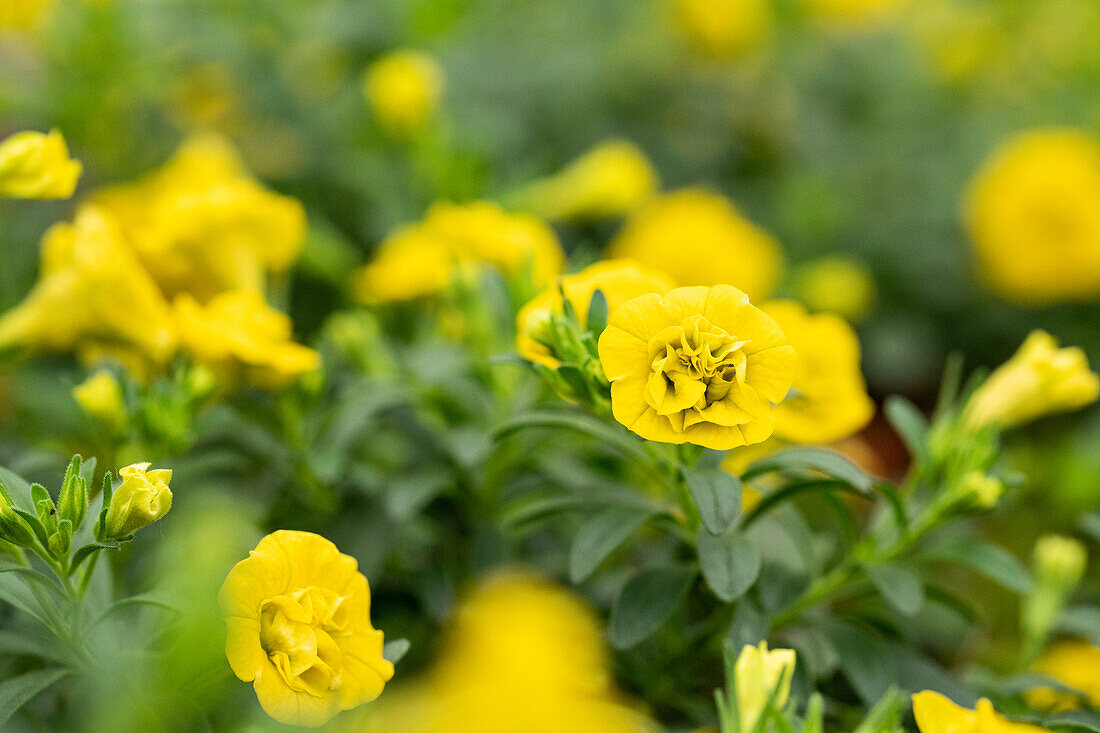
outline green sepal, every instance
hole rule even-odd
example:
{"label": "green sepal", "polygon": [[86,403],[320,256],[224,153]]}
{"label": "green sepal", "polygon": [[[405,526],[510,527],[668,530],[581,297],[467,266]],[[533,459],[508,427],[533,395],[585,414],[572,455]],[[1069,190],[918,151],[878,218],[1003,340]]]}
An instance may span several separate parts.
{"label": "green sepal", "polygon": [[62,519],[70,521],[74,529],[79,528],[87,512],[87,481],[81,474],[82,459],[80,455],[74,455],[65,474],[58,500],[58,513]]}
{"label": "green sepal", "polygon": [[72,522],[67,519],[62,519],[58,521],[56,531],[49,538],[48,548],[55,558],[61,559],[67,556],[71,546],[73,527]]}
{"label": "green sepal", "polygon": [[13,507],[13,511],[23,519],[29,527],[40,544],[44,548],[48,546],[48,536],[43,525],[36,515],[19,508]]}
{"label": "green sepal", "polygon": [[110,471],[106,471],[103,476],[101,493],[103,498],[101,510],[94,529],[94,536],[97,541],[102,542],[106,541],[105,532],[106,518],[111,502],[113,494],[113,485],[112,476]]}

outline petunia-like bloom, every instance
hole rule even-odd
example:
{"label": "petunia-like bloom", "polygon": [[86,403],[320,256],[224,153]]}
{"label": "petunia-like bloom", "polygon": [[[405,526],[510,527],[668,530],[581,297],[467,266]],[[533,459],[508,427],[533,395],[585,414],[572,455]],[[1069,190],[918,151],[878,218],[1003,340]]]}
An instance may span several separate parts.
{"label": "petunia-like bloom", "polygon": [[517,197],[525,208],[553,220],[599,219],[620,216],[634,210],[655,194],[658,182],[656,172],[651,162],[635,144],[621,140],[610,140],[601,143],[585,153],[554,175],[534,183],[524,189]]}
{"label": "petunia-like bloom", "polygon": [[976,427],[995,425],[1005,428],[1024,423],[1046,415],[1078,409],[1095,402],[1100,394],[1100,376],[1090,370],[1086,354],[1078,347],[1059,348],[1058,341],[1048,333],[1037,329],[1030,334],[1013,357],[993,372],[971,397],[966,408],[969,423]]}
{"label": "petunia-like bloom", "polygon": [[390,53],[372,64],[363,77],[363,92],[379,125],[392,135],[403,137],[422,129],[435,112],[444,87],[444,77],[443,70],[435,59],[422,52],[403,50]]}
{"label": "petunia-like bloom", "polygon": [[609,314],[627,301],[648,293],[663,294],[675,286],[665,274],[647,269],[630,260],[607,260],[592,265],[578,273],[560,277],[560,286],[551,286],[523,307],[517,317],[517,351],[526,359],[556,368],[559,362],[546,346],[535,338],[531,331],[551,313],[561,314],[562,310],[562,290],[582,324],[586,322],[592,295],[599,289],[607,300]]}
{"label": "petunia-like bloom", "polygon": [[131,247],[169,299],[186,292],[203,303],[218,293],[239,289],[262,290],[266,274],[286,272],[297,259],[306,238],[306,220],[303,207],[297,200],[268,191],[249,175],[240,158],[228,141],[216,136],[200,136],[188,140],[167,164],[136,182],[104,189],[96,194],[93,201],[115,214]]}
{"label": "petunia-like bloom", "polygon": [[292,324],[288,316],[268,305],[260,293],[248,289],[218,294],[205,307],[188,295],[181,295],[173,304],[176,325],[182,349],[231,382],[243,381],[265,387],[283,386],[295,377],[319,369],[320,357],[316,351],[292,341]]}
{"label": "petunia-like bloom", "polygon": [[103,355],[115,355],[140,374],[144,364],[162,364],[174,353],[175,341],[168,304],[152,279],[125,244],[114,219],[96,207],[86,206],[80,209],[73,224],[57,224],[46,233],[42,244],[40,277],[34,288],[20,304],[0,317],[0,347],[13,346],[77,353],[86,358]]}
{"label": "petunia-like bloom", "polygon": [[440,292],[447,285],[456,262],[455,256],[445,242],[428,234],[415,225],[400,228],[385,238],[379,246],[371,263],[361,268],[352,275],[351,286],[352,295],[360,302],[370,304],[404,301],[427,296]]}
{"label": "petunia-like bloom", "polygon": [[[1034,671],[1082,693],[1092,706],[1100,708],[1100,647],[1083,640],[1070,640],[1057,643],[1045,652],[1035,665]],[[1080,703],[1077,696],[1047,688],[1036,688],[1027,694],[1028,703],[1037,708],[1059,711],[1080,708]]]}
{"label": "petunia-like bloom", "polygon": [[82,163],[70,158],[68,148],[61,132],[55,129],[48,134],[30,131],[16,133],[0,142],[0,197],[31,199],[64,199],[72,195],[82,170]]}
{"label": "petunia-like bloom", "polygon": [[996,713],[991,702],[985,698],[979,699],[975,710],[964,708],[956,704],[940,693],[926,690],[913,695],[913,710],[920,733],[1042,733],[1045,729],[1038,726],[1012,721]]}
{"label": "petunia-like bloom", "polygon": [[1079,130],[1047,129],[1028,132],[1009,140],[987,162],[972,181],[965,198],[965,221],[976,253],[980,275],[997,292],[1010,300],[1034,306],[1067,301],[1095,301],[1100,296],[1100,142]]}
{"label": "petunia-like bloom", "polygon": [[676,4],[677,20],[684,33],[697,49],[704,55],[717,58],[730,58],[756,49],[766,40],[775,23],[774,11],[770,0],[678,0]]}
{"label": "petunia-like bloom", "polygon": [[313,533],[281,530],[264,537],[250,555],[231,570],[221,588],[218,598],[227,624],[226,655],[237,678],[252,683],[262,709],[279,722],[312,727],[323,725],[338,713],[376,699],[393,675],[393,665],[382,656],[383,633],[370,624],[370,589],[354,558],[341,554],[333,543]]}
{"label": "petunia-like bloom", "polygon": [[173,472],[169,469],[148,470],[151,464],[146,462],[124,467],[118,471],[123,481],[112,494],[110,504],[104,521],[102,538],[119,538],[128,536],[163,517],[172,507],[172,494],[169,485]]}
{"label": "petunia-like bloom", "polygon": [[796,661],[795,651],[790,649],[769,650],[766,642],[760,642],[758,648],[747,644],[742,650],[735,665],[736,690],[738,707],[741,724],[740,731],[753,731],[769,700],[772,699],[776,708],[783,708],[789,696],[791,679]]}
{"label": "petunia-like bloom", "polygon": [[663,296],[651,293],[628,301],[616,309],[598,343],[599,357],[611,386],[612,410],[616,419],[643,438],[670,443],[691,443],[719,450],[762,442],[772,434],[775,422],[772,405],[781,402],[787,395],[797,364],[796,353],[776,321],[750,303],[747,295],[732,286],[675,288]]}
{"label": "petunia-like bloom", "polygon": [[703,189],[687,188],[659,197],[633,214],[611,244],[608,256],[635,259],[643,265],[667,273],[680,286],[728,284],[738,288],[755,300],[761,300],[771,295],[783,268],[783,256],[779,245],[772,236],[749,221],[723,196]]}

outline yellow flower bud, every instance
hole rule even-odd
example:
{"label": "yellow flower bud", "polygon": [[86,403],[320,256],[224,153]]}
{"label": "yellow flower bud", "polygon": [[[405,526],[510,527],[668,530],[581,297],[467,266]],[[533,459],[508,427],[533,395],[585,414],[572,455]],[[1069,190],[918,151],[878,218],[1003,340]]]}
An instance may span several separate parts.
{"label": "yellow flower bud", "polygon": [[766,642],[761,642],[757,648],[747,644],[741,652],[735,666],[736,691],[742,731],[753,731],[769,700],[773,699],[774,705],[779,708],[785,705],[789,696],[790,684],[796,660],[795,651],[788,649],[769,650]]}
{"label": "yellow flower bud", "polygon": [[1077,409],[1093,402],[1100,396],[1100,377],[1091,371],[1085,353],[1078,347],[1058,348],[1058,341],[1045,331],[1037,330],[1031,333],[1011,359],[992,373],[986,381],[974,394],[967,405],[968,423],[975,428],[991,425],[1011,427],[1049,414]]}
{"label": "yellow flower bud", "polygon": [[976,506],[985,509],[990,509],[996,505],[1004,491],[1004,484],[999,480],[978,471],[972,471],[964,476],[960,485],[960,489],[963,495],[971,498]]}
{"label": "yellow flower bud", "polygon": [[1036,575],[1040,584],[1047,584],[1068,593],[1080,582],[1087,564],[1087,554],[1084,546],[1077,540],[1067,537],[1055,535],[1045,535],[1036,542],[1033,555]]}
{"label": "yellow flower bud", "polygon": [[876,295],[873,276],[864,264],[856,260],[840,256],[821,259],[799,268],[793,276],[797,298],[811,310],[837,313],[852,322],[857,322],[867,315],[873,305]]}
{"label": "yellow flower bud", "polygon": [[443,90],[444,80],[443,71],[433,58],[425,54],[413,51],[396,51],[375,62],[367,71],[363,80],[363,91],[380,125],[393,135],[406,136],[422,128],[435,111]]}
{"label": "yellow flower bud", "polygon": [[86,414],[108,426],[117,427],[125,422],[126,412],[122,390],[117,380],[109,370],[103,368],[72,389],[72,395]]}
{"label": "yellow flower bud", "polygon": [[172,503],[172,493],[168,487],[173,472],[169,469],[157,469],[149,471],[150,463],[139,463],[120,469],[122,484],[113,492],[105,520],[105,536],[109,538],[125,537],[161,518],[170,510]]}
{"label": "yellow flower bud", "polygon": [[82,171],[81,162],[71,159],[64,139],[58,130],[53,130],[48,134],[31,131],[17,133],[0,142],[0,197],[8,197],[30,199],[63,199],[71,196]]}

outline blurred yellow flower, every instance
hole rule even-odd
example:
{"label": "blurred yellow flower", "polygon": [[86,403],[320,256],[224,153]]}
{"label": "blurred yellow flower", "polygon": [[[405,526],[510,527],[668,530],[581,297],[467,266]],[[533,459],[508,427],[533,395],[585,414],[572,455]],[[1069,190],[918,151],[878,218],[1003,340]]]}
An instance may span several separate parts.
{"label": "blurred yellow flower", "polygon": [[555,175],[536,182],[525,188],[516,197],[521,207],[548,218],[565,220],[610,218],[623,215],[635,209],[649,199],[656,191],[658,179],[652,164],[642,151],[632,143],[620,140],[610,140],[601,143],[575,160]]}
{"label": "blurred yellow flower", "polygon": [[320,355],[315,351],[292,341],[292,323],[286,315],[268,305],[257,291],[244,290],[222,293],[215,296],[204,306],[188,295],[182,295],[172,304],[181,348],[231,382],[243,381],[265,387],[280,387],[299,375],[317,370],[320,365]]}
{"label": "blurred yellow flower", "polygon": [[717,286],[676,288],[663,295],[647,294],[624,303],[611,315],[609,325],[599,339],[599,356],[611,386],[612,410],[616,419],[643,438],[670,443],[691,443],[719,450],[761,442],[771,436],[775,423],[772,405],[781,402],[787,394],[797,367],[797,355],[776,321],[750,303],[746,294],[726,284]]}
{"label": "blurred yellow flower", "polygon": [[353,293],[363,303],[378,303],[409,299],[434,294],[446,285],[455,266],[487,264],[513,275],[529,273],[534,285],[547,286],[561,271],[564,257],[556,235],[546,223],[534,215],[509,213],[496,204],[486,200],[467,204],[437,203],[430,208],[421,222],[401,227],[383,241],[374,260],[352,275],[351,286]]}
{"label": "blurred yellow flower", "polygon": [[909,22],[920,47],[929,58],[936,71],[948,82],[963,83],[970,81],[987,69],[1006,69],[1006,53],[1012,46],[1013,41],[998,21],[998,11],[995,5],[960,3],[955,0],[927,0],[914,6]]}
{"label": "blurred yellow flower", "polygon": [[51,11],[56,4],[56,0],[3,0],[0,4],[0,32],[6,29],[23,30],[28,30],[37,25],[44,16]]}
{"label": "blurred yellow flower", "polygon": [[20,345],[36,349],[76,352],[86,358],[102,354],[119,354],[129,366],[139,369],[141,361],[162,364],[174,353],[175,341],[168,304],[149,275],[126,246],[114,220],[96,207],[86,206],[79,210],[74,222],[54,225],[43,237],[40,278],[23,302],[0,317],[0,347]]}
{"label": "blurred yellow flower", "polygon": [[404,50],[393,52],[376,61],[368,69],[363,78],[363,91],[380,126],[392,135],[405,136],[420,130],[435,113],[444,85],[444,72],[434,58],[421,52]]}
{"label": "blurred yellow flower", "polygon": [[[1100,708],[1100,648],[1083,640],[1071,640],[1057,643],[1045,652],[1034,667],[1034,671],[1082,693],[1092,706]],[[1037,688],[1026,694],[1029,704],[1039,709],[1061,711],[1080,708],[1077,696],[1047,688]]]}
{"label": "blurred yellow flower", "polygon": [[569,593],[540,579],[511,571],[484,581],[460,604],[444,643],[442,655],[423,681],[382,700],[377,710],[366,711],[367,730],[379,733],[569,733],[658,733],[658,726],[625,702],[614,688],[602,633],[593,614]]}
{"label": "blurred yellow flower", "polygon": [[110,427],[116,427],[124,423],[126,411],[122,389],[117,380],[110,370],[100,369],[72,389],[72,395],[83,411],[91,417]]}
{"label": "blurred yellow flower", "polygon": [[773,0],[676,0],[677,19],[682,29],[694,45],[705,55],[720,58],[727,58],[747,52],[761,45],[772,29],[774,22]]}
{"label": "blurred yellow flower", "polygon": [[1046,729],[1037,726],[1011,721],[996,713],[990,701],[984,698],[979,700],[974,711],[957,705],[940,693],[927,690],[913,695],[913,710],[920,733],[1040,733]]}
{"label": "blurred yellow flower", "polygon": [[1074,410],[1095,402],[1100,394],[1100,377],[1090,370],[1086,354],[1078,347],[1059,348],[1057,339],[1044,331],[1036,330],[1030,334],[1013,357],[993,372],[971,397],[966,407],[968,423],[975,427],[995,425],[1005,428],[1027,422],[1049,414]]}
{"label": "blurred yellow flower", "polygon": [[125,467],[118,470],[123,482],[113,491],[104,522],[104,538],[122,538],[133,534],[138,530],[160,519],[172,508],[172,494],[169,485],[173,472],[169,469],[148,470],[151,464],[146,462]]}
{"label": "blurred yellow flower", "polygon": [[1078,130],[1048,129],[1024,133],[1006,142],[973,178],[965,197],[965,221],[976,252],[981,277],[997,292],[1008,299],[1025,304],[1041,305],[1072,300],[1094,300],[1100,298],[1100,142]]}
{"label": "blurred yellow flower", "polygon": [[779,245],[770,235],[747,220],[723,196],[701,189],[687,188],[658,198],[632,216],[610,245],[610,256],[635,259],[645,266],[667,273],[680,285],[708,285],[727,284],[739,288],[755,300],[766,298],[772,293],[783,267],[783,256]]}
{"label": "blurred yellow flower", "polygon": [[775,437],[794,443],[827,443],[849,436],[866,426],[873,416],[875,407],[867,392],[860,365],[860,345],[855,332],[845,320],[832,313],[809,314],[803,306],[792,301],[770,301],[760,308],[777,323],[798,355],[790,394],[774,408]]}
{"label": "blurred yellow flower", "polygon": [[792,285],[798,300],[803,303],[811,310],[835,313],[854,323],[859,321],[870,312],[876,297],[876,289],[872,273],[867,266],[857,260],[842,256],[831,256],[800,266],[792,277]]}
{"label": "blurred yellow flower", "polygon": [[279,722],[314,727],[322,725],[339,713],[375,699],[393,675],[393,665],[382,657],[383,633],[373,628],[370,619],[370,592],[367,580],[358,570],[356,559],[342,554],[330,541],[309,532],[279,530],[266,536],[227,576],[218,596],[228,629],[225,652],[234,673],[243,681],[251,681],[263,711]]}
{"label": "blurred yellow flower", "polygon": [[1041,536],[1036,542],[1033,552],[1034,571],[1038,584],[1070,593],[1082,579],[1087,565],[1087,551],[1082,543],[1070,537],[1050,534]]}
{"label": "blurred yellow flower", "polygon": [[93,199],[118,217],[129,242],[169,299],[184,292],[203,302],[219,292],[237,289],[262,290],[266,273],[283,273],[294,264],[304,243],[306,231],[305,211],[297,200],[270,192],[249,176],[236,152],[225,139],[215,136],[198,136],[187,141],[167,164],[139,181],[101,190]]}
{"label": "blurred yellow flower", "polygon": [[785,705],[789,696],[791,680],[796,661],[795,651],[788,649],[769,650],[766,642],[762,641],[758,646],[745,645],[735,664],[736,694],[742,731],[753,731],[769,700],[772,699],[777,710]]}
{"label": "blurred yellow flower", "polygon": [[675,286],[666,275],[646,269],[631,260],[605,260],[590,266],[579,273],[562,276],[560,280],[560,292],[557,285],[549,287],[523,307],[517,316],[517,351],[526,359],[555,368],[559,362],[546,346],[532,335],[532,331],[552,313],[558,314],[562,312],[561,290],[569,301],[582,324],[586,322],[591,299],[596,290],[600,290],[607,299],[609,314],[626,301],[648,293],[663,294]]}
{"label": "blurred yellow flower", "polygon": [[47,134],[31,131],[19,132],[0,141],[0,197],[31,199],[64,199],[72,195],[82,170],[82,163],[70,158],[67,145],[60,131],[56,129]]}

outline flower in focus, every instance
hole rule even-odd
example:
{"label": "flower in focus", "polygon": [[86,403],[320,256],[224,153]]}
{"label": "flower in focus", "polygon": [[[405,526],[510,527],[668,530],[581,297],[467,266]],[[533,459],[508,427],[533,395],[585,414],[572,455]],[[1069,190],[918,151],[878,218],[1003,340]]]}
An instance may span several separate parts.
{"label": "flower in focus", "polygon": [[666,275],[647,269],[630,260],[608,260],[591,265],[579,273],[560,277],[560,291],[556,285],[548,288],[521,309],[517,318],[517,351],[526,359],[553,367],[558,366],[558,361],[547,346],[532,333],[551,313],[560,314],[562,310],[562,290],[581,322],[586,323],[591,298],[597,289],[602,292],[607,301],[609,314],[626,301],[648,293],[662,294],[673,288],[673,284]]}
{"label": "flower in focus", "polygon": [[292,323],[286,315],[268,305],[257,291],[244,290],[218,294],[204,306],[188,295],[182,295],[172,304],[181,347],[198,361],[209,366],[227,381],[243,381],[261,386],[282,386],[297,376],[317,370],[320,365],[320,355],[315,351],[292,341]]}
{"label": "flower in focus", "polygon": [[361,302],[376,303],[404,300],[434,294],[444,287],[457,266],[487,264],[512,275],[529,273],[535,285],[546,286],[560,273],[564,258],[560,245],[552,229],[540,218],[527,214],[511,214],[492,202],[481,201],[468,204],[437,203],[430,208],[421,222],[401,227],[383,241],[374,260],[352,275],[352,291]]}
{"label": "flower in focus", "polygon": [[285,273],[297,259],[306,237],[305,211],[297,200],[270,192],[249,176],[236,152],[222,137],[200,136],[188,140],[168,163],[140,181],[100,190],[93,200],[117,216],[126,238],[169,299],[186,292],[202,302],[219,293],[236,289],[262,290],[266,273]]}
{"label": "flower in focus", "polygon": [[[1100,708],[1100,648],[1084,640],[1071,640],[1057,643],[1045,652],[1034,667],[1034,672],[1048,677],[1083,694],[1092,706]],[[1062,711],[1081,707],[1077,696],[1047,688],[1036,688],[1027,694],[1028,703],[1036,708],[1055,711]]]}
{"label": "flower in focus", "polygon": [[965,218],[983,279],[1001,295],[1018,303],[1040,305],[1072,300],[1096,300],[1100,295],[1100,142],[1076,130],[1051,129],[1028,132],[1009,140],[983,167],[971,183],[965,199]]}
{"label": "flower in focus", "polygon": [[73,397],[86,414],[108,426],[117,427],[124,422],[126,413],[123,393],[118,381],[109,369],[100,369],[72,390]]}
{"label": "flower in focus", "polygon": [[777,323],[798,355],[791,392],[774,410],[776,437],[790,442],[801,443],[826,443],[842,439],[862,429],[873,417],[875,406],[867,392],[860,366],[860,345],[855,333],[845,320],[835,314],[825,313],[811,314],[801,305],[792,301],[770,301],[760,308]]}
{"label": "flower in focus", "polygon": [[769,650],[766,642],[761,641],[758,647],[747,645],[742,649],[735,666],[736,692],[742,731],[753,731],[770,699],[778,710],[785,705],[789,696],[791,680],[796,661],[796,653],[790,649]]}
{"label": "flower in focus", "polygon": [[20,304],[0,317],[0,347],[21,345],[35,349],[76,352],[86,359],[106,355],[115,356],[138,374],[144,373],[146,364],[163,364],[174,351],[175,341],[168,304],[149,275],[125,245],[115,221],[98,208],[87,206],[79,209],[74,223],[57,224],[45,234],[42,246],[40,279]]}
{"label": "flower in focus", "polygon": [[700,189],[683,189],[654,200],[631,217],[610,246],[610,256],[635,259],[643,265],[667,273],[680,285],[706,285],[729,284],[745,292],[756,301],[765,298],[772,293],[783,266],[782,252],[778,244],[770,235],[747,220],[723,196]]}
{"label": "flower in focus", "polygon": [[799,300],[812,310],[835,313],[854,323],[860,321],[872,309],[876,296],[873,275],[864,263],[842,256],[835,256],[821,259],[799,268],[793,275],[793,286]]}
{"label": "flower in focus", "polygon": [[444,87],[444,74],[438,63],[428,54],[406,50],[393,52],[373,63],[364,75],[363,91],[379,124],[390,133],[399,136],[411,134],[422,128],[435,112]]}
{"label": "flower in focus", "polygon": [[610,140],[602,143],[585,153],[553,176],[533,183],[522,191],[518,197],[523,207],[547,218],[564,220],[609,218],[626,214],[640,206],[656,192],[657,175],[651,162],[637,146],[623,140]]}
{"label": "flower in focus", "polygon": [[985,698],[978,700],[975,711],[957,705],[940,693],[927,690],[913,695],[913,710],[920,733],[1042,733],[1045,729],[1038,726],[1011,721],[995,712],[991,702]]}
{"label": "flower in focus", "polygon": [[0,142],[0,197],[7,197],[27,199],[62,199],[71,197],[83,168],[79,161],[70,158],[68,148],[61,132],[55,129],[48,134],[31,131],[16,133]]}
{"label": "flower in focus", "polygon": [[691,41],[703,54],[718,58],[727,58],[742,54],[759,46],[774,26],[774,13],[770,0],[678,0],[676,4],[677,19],[682,29]]}
{"label": "flower in focus", "polygon": [[783,332],[773,319],[750,303],[745,293],[726,284],[717,286],[676,288],[663,295],[649,294],[628,301],[616,309],[598,343],[600,359],[611,386],[612,410],[616,419],[643,438],[670,443],[691,443],[719,450],[761,442],[771,436],[775,423],[772,405],[785,399],[796,369],[797,356]]}
{"label": "flower in focus", "polygon": [[109,506],[104,517],[101,538],[115,539],[126,537],[163,517],[172,507],[172,494],[169,485],[173,472],[169,469],[148,470],[151,463],[139,463],[118,470],[123,482],[112,493]]}
{"label": "flower in focus", "polygon": [[1074,410],[1095,402],[1100,394],[1100,377],[1091,371],[1085,353],[1078,347],[1059,348],[1057,340],[1045,331],[1037,330],[1030,334],[1013,357],[996,369],[971,397],[966,408],[970,425],[977,427],[995,425],[1005,428],[1024,423],[1049,414]]}
{"label": "flower in focus", "polygon": [[225,652],[234,674],[243,681],[251,681],[263,711],[279,722],[314,727],[324,724],[342,710],[350,709],[375,699],[393,675],[393,665],[382,657],[383,633],[372,626],[370,619],[370,592],[367,580],[358,570],[356,559],[340,553],[334,544],[313,533],[281,530],[265,536],[247,558],[234,565],[221,587],[219,599],[228,629]]}
{"label": "flower in focus", "polygon": [[482,583],[459,606],[444,644],[442,656],[423,680],[380,702],[376,716],[366,715],[367,731],[415,733],[655,733],[659,728],[643,714],[629,706],[615,690],[601,631],[593,614],[574,597],[541,579],[515,572],[498,575]]}

